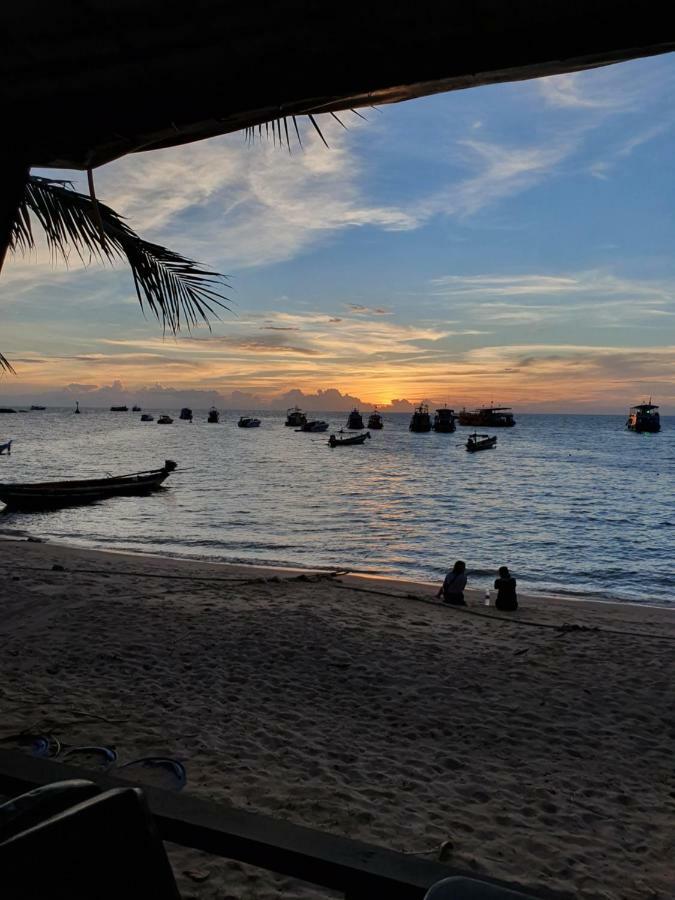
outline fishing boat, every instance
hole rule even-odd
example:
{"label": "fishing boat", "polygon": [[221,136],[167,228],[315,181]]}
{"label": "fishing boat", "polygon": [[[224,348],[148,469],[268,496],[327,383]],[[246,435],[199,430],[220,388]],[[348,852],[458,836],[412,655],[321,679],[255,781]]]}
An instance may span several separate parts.
{"label": "fishing boat", "polygon": [[209,423],[219,423],[219,412],[215,407],[211,407],[208,414],[207,421]]}
{"label": "fishing boat", "polygon": [[154,416],[150,414],[144,413],[141,417],[141,421],[144,422],[149,422],[154,421]]}
{"label": "fishing boat", "polygon": [[16,414],[16,410],[11,408],[1,407],[0,408],[0,414]]}
{"label": "fishing boat", "polygon": [[368,429],[377,430],[381,430],[383,427],[383,420],[381,414],[375,409],[370,415],[368,419]]}
{"label": "fishing boat", "polygon": [[46,409],[46,407],[41,405],[31,405],[30,408],[31,411],[42,411]]}
{"label": "fishing boat", "polygon": [[179,417],[182,420],[186,420],[192,422],[193,416],[192,409],[185,407],[187,408],[182,408]]}
{"label": "fishing boat", "polygon": [[142,411],[141,407],[137,405],[135,405],[132,407],[132,411],[134,412],[138,412]]}
{"label": "fishing boat", "polygon": [[651,403],[651,397],[649,402],[638,405],[630,408],[629,415],[626,425],[628,429],[638,433],[646,432],[651,433],[656,433],[660,431],[660,416],[658,412],[659,406]]}
{"label": "fishing boat", "polygon": [[238,427],[243,428],[252,428],[259,427],[261,423],[260,419],[249,417],[245,417],[241,416],[238,422]]}
{"label": "fishing boat", "polygon": [[178,467],[173,460],[166,460],[163,467],[153,470],[97,479],[77,480],[23,484],[0,483],[0,498],[9,509],[24,511],[84,504],[116,496],[142,494],[158,489],[167,477]]}
{"label": "fishing boat", "polygon": [[510,407],[498,407],[491,405],[486,407],[481,407],[471,411],[464,408],[460,411],[458,418],[459,424],[463,426],[496,427],[512,427],[516,424]]}
{"label": "fishing boat", "polygon": [[117,406],[111,406],[109,411],[120,412],[124,411],[124,412],[128,411],[128,407],[124,405],[121,405]]}
{"label": "fishing boat", "polygon": [[366,431],[365,433],[343,438],[338,438],[332,433],[327,444],[332,448],[344,446],[358,445],[362,445],[366,440],[371,438],[370,432]]}
{"label": "fishing boat", "polygon": [[158,424],[173,424],[173,420],[169,415],[163,414],[161,415],[160,415],[157,421]]}
{"label": "fishing boat", "polygon": [[420,403],[422,404],[414,410],[409,427],[410,432],[424,433],[431,431],[431,420],[427,404]]}
{"label": "fishing boat", "polygon": [[364,426],[362,417],[359,410],[355,407],[350,413],[348,417],[347,424],[347,428],[351,430],[361,430]]}
{"label": "fishing boat", "polygon": [[287,409],[287,415],[285,425],[297,428],[304,426],[307,422],[307,417],[298,406]]}
{"label": "fishing boat", "polygon": [[444,408],[437,409],[434,417],[433,430],[439,433],[452,433],[456,430],[454,410],[443,407]]}
{"label": "fishing boat", "polygon": [[329,428],[329,423],[322,420],[312,420],[314,421],[305,422],[301,427],[296,429],[296,432],[316,433],[320,432],[324,432]]}
{"label": "fishing boat", "polygon": [[6,452],[9,455],[11,455],[12,440],[8,440],[10,441],[0,444],[0,455]]}
{"label": "fishing boat", "polygon": [[497,441],[496,435],[491,437],[486,434],[478,434],[474,432],[473,434],[469,435],[466,445],[466,450],[469,452],[475,452],[495,448]]}
{"label": "fishing boat", "polygon": [[79,408],[79,401],[76,401],[76,409],[74,410],[74,414],[81,414],[81,412]]}

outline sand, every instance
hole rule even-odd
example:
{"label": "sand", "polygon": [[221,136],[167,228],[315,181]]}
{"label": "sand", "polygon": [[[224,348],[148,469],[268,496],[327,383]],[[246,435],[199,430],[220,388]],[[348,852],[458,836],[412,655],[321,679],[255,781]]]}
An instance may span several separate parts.
{"label": "sand", "polygon": [[[545,885],[568,897],[654,900],[675,895],[673,754],[675,739],[674,669],[675,613],[669,609],[523,598],[518,613],[501,616],[470,591],[468,611],[451,609],[433,601],[434,586],[353,578],[317,581],[292,573],[102,553],[16,539],[0,541],[0,642],[0,738],[25,728],[54,732],[66,744],[90,743],[115,746],[122,761],[157,752],[183,760],[189,777],[186,792],[389,847],[437,858],[442,843],[448,864],[518,882],[534,892]],[[327,891],[234,862],[170,847],[171,858],[183,897],[227,898],[327,897]]]}

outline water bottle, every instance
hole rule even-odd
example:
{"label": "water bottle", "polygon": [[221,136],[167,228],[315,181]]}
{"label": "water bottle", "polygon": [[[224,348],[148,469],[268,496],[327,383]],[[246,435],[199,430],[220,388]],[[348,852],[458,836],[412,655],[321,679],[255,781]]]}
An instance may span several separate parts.
{"label": "water bottle", "polygon": [[484,597],[484,605],[486,606],[490,606],[490,593],[489,589],[486,589]]}

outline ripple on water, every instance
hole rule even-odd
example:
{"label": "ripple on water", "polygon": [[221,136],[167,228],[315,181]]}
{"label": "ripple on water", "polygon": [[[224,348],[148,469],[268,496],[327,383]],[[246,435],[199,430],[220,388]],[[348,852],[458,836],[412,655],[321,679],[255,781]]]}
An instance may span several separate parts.
{"label": "ripple on water", "polygon": [[[253,434],[235,427],[239,413],[224,414],[220,426],[206,425],[206,411],[197,411],[193,425],[177,421],[169,428],[152,428],[134,415],[96,411],[74,418],[68,409],[16,417],[11,424],[16,449],[11,458],[0,456],[0,480],[46,480],[142,470],[173,457],[180,465],[166,490],[145,498],[122,498],[89,507],[28,515],[5,515],[3,525],[78,544],[241,562],[358,568],[428,580],[438,577],[457,557],[466,559],[475,586],[487,586],[498,564],[509,564],[524,589],[672,603],[675,581],[671,566],[675,456],[675,420],[664,416],[662,434],[646,438],[624,431],[622,416],[518,416],[517,427],[500,433],[497,450],[472,456],[463,450],[464,429],[452,435],[411,435],[406,414],[385,416],[385,428],[362,447],[330,452],[324,438],[295,434],[278,414],[258,413],[264,424]],[[343,415],[321,414],[335,430],[343,424]]]}

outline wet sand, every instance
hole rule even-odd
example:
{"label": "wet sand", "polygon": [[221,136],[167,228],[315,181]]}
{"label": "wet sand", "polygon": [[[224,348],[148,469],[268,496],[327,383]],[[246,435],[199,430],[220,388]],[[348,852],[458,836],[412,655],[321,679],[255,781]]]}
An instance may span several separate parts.
{"label": "wet sand", "polygon": [[[441,845],[446,863],[517,882],[533,891],[546,885],[569,897],[637,900],[672,897],[675,882],[673,797],[675,613],[664,608],[522,597],[518,613],[500,614],[469,590],[467,611],[448,608],[432,599],[437,587],[357,576],[322,577],[303,572],[208,564],[83,550],[20,540],[0,540],[1,581],[0,738],[25,728],[53,732],[65,745],[98,744],[116,747],[121,761],[156,752],[180,759],[189,771],[186,792],[400,850],[438,858]],[[325,897],[327,892],[268,872],[171,847],[172,862],[184,897],[231,898]]]}

